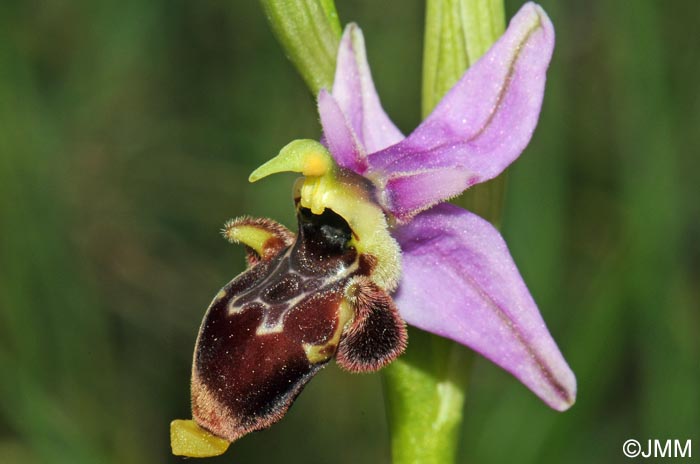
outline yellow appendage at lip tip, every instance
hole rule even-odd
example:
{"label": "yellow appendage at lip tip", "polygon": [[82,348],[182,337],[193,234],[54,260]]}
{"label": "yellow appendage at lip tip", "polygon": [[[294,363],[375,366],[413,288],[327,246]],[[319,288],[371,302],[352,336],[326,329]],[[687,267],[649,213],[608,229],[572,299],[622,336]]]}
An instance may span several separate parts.
{"label": "yellow appendage at lip tip", "polygon": [[228,449],[230,443],[226,440],[214,435],[200,427],[194,420],[172,420],[170,427],[171,450],[174,455],[190,457],[209,457],[221,455]]}

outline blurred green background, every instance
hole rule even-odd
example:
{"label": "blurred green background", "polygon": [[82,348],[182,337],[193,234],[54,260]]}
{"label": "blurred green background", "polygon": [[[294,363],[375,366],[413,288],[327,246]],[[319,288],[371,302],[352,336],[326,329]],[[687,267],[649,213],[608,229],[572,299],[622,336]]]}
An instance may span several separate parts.
{"label": "blurred green background", "polygon": [[[189,374],[193,344],[204,309],[220,287],[243,269],[243,251],[222,241],[218,231],[226,219],[243,214],[271,217],[294,227],[290,195],[292,175],[248,185],[247,174],[292,139],[320,135],[313,100],[273,37],[257,2],[199,0],[17,1],[0,2],[0,463],[181,463],[169,454],[168,425],[171,419],[189,417]],[[700,73],[700,3],[693,1],[551,1],[542,2],[556,26],[557,40],[541,121],[529,148],[510,170],[504,234],[553,334],[579,379],[579,402],[566,414],[553,413],[516,381],[484,360],[477,361],[469,394],[460,463],[625,463],[620,447],[626,438],[693,439],[693,456],[700,456],[700,93],[697,84]],[[390,463],[380,375],[349,375],[332,366],[316,376],[282,423],[236,442],[225,456],[206,462]],[[377,87],[389,114],[407,134],[419,121],[420,69],[424,5],[420,0],[337,1],[341,21],[357,21],[364,30]],[[508,18],[523,2],[508,1]]]}

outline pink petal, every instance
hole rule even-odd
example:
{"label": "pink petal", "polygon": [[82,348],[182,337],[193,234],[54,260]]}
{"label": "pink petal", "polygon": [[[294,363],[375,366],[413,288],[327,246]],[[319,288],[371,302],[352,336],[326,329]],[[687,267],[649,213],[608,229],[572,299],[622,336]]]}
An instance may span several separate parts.
{"label": "pink petal", "polygon": [[442,204],[416,216],[413,221],[398,228],[394,234],[403,249],[403,278],[394,299],[405,322],[419,328],[456,341],[478,352],[512,374],[555,410],[565,410],[574,403],[576,394],[576,380],[544,323],[538,309],[520,275],[499,232],[486,221],[454,205]]}
{"label": "pink petal", "polygon": [[[519,156],[529,142],[537,122],[543,98],[546,71],[553,51],[554,33],[552,25],[542,8],[529,2],[513,18],[506,32],[480,60],[473,65],[424,122],[405,140],[384,150],[369,156],[370,169],[366,175],[389,190],[387,197],[391,202],[382,206],[405,221],[418,212],[459,193],[473,184],[485,181],[498,175]],[[414,175],[420,176],[429,171],[448,173],[454,169],[463,171],[462,182],[445,190],[445,195],[437,195],[428,188],[405,189],[401,191],[393,191],[389,181],[397,176],[404,178]],[[433,181],[439,185],[439,176],[433,176]],[[454,174],[449,180],[454,183]]]}
{"label": "pink petal", "polygon": [[[380,187],[379,201],[383,205],[392,205],[392,210],[399,220],[404,222],[412,217],[417,212],[425,209],[426,205],[431,205],[460,194],[465,188],[479,182],[472,172],[462,167],[430,169],[393,173]],[[411,214],[402,214],[409,211]]]}
{"label": "pink petal", "polygon": [[367,61],[363,33],[357,25],[351,23],[346,28],[342,37],[338,53],[335,78],[332,93],[349,122],[354,132],[368,153],[378,151],[398,142],[405,138],[384,112],[375,88]]}
{"label": "pink petal", "polygon": [[318,109],[324,134],[322,142],[326,145],[337,164],[343,167],[354,171],[359,174],[364,173],[367,168],[366,154],[334,97],[326,91],[322,89],[318,96]]}

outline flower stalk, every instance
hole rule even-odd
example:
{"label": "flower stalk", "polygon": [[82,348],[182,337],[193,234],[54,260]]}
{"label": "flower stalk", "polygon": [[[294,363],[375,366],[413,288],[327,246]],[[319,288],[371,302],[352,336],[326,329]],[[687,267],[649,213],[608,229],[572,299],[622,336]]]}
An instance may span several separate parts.
{"label": "flower stalk", "polygon": [[[412,328],[409,332],[410,343],[404,355],[384,370],[384,388],[394,464],[448,464],[456,461],[463,420],[464,405],[474,354],[458,343]],[[505,25],[503,0],[427,0],[423,66],[422,113],[424,119],[472,64],[481,57],[503,32]],[[505,173],[490,182],[474,186],[457,199],[456,203],[497,225],[501,219],[506,177]]]}

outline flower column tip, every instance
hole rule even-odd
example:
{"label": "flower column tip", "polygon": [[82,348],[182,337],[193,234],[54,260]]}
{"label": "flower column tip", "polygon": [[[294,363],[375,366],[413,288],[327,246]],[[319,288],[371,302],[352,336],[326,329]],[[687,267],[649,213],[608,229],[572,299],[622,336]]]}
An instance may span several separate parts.
{"label": "flower column tip", "polygon": [[317,141],[304,139],[300,140],[296,140],[283,147],[279,154],[265,163],[250,174],[249,178],[249,182],[255,182],[263,178],[276,173],[285,172],[295,172],[303,174],[304,176],[319,177],[327,173],[333,166],[333,162],[331,156],[325,147]]}

